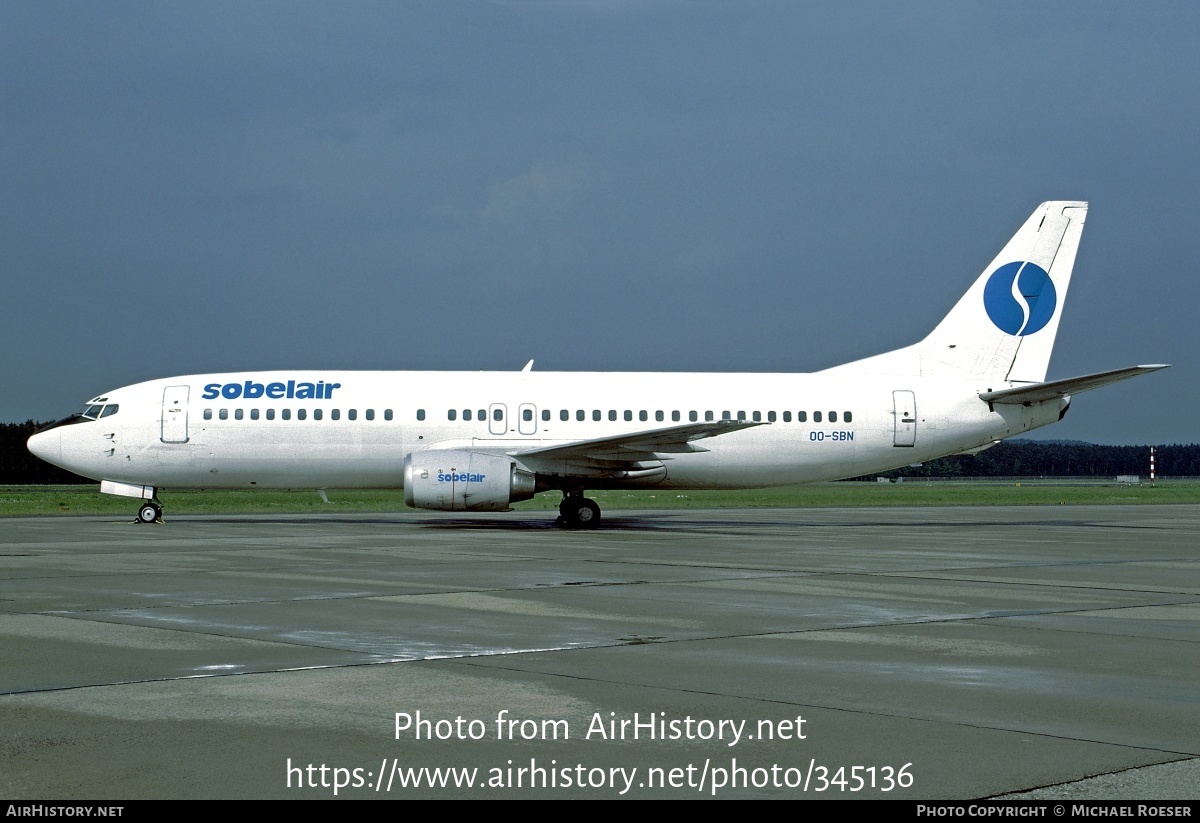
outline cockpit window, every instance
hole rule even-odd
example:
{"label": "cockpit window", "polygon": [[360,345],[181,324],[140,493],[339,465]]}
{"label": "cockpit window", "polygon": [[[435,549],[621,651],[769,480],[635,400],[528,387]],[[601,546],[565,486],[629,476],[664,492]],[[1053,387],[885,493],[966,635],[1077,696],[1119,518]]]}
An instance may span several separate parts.
{"label": "cockpit window", "polygon": [[113,415],[119,410],[119,404],[111,404],[105,405],[97,403],[87,405],[77,416],[83,420],[94,420]]}

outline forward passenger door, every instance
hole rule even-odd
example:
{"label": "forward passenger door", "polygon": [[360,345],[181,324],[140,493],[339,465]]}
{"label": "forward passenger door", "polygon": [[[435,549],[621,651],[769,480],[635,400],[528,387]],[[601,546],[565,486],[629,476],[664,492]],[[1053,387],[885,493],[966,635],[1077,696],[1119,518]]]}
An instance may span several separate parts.
{"label": "forward passenger door", "polygon": [[189,440],[188,431],[188,417],[189,385],[168,386],[163,393],[160,439],[163,443],[185,443]]}

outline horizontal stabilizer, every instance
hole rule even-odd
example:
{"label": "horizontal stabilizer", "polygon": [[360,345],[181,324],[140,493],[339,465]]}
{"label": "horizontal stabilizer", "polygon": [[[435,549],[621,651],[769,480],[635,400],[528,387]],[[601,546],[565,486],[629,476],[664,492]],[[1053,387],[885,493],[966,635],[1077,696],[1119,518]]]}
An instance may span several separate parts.
{"label": "horizontal stabilizer", "polygon": [[957,455],[972,456],[976,455],[999,444],[1002,441],[994,440],[979,446],[956,453]]}
{"label": "horizontal stabilizer", "polygon": [[1039,383],[995,391],[983,392],[979,394],[980,399],[992,404],[1008,404],[1023,405],[1073,395],[1141,375],[1168,368],[1167,364],[1151,364],[1131,367],[1060,380]]}

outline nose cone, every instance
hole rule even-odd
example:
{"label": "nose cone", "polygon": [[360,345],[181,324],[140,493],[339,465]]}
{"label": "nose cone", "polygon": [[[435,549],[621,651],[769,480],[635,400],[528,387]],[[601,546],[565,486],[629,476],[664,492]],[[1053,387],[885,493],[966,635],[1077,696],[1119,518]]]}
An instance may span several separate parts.
{"label": "nose cone", "polygon": [[27,447],[31,453],[43,460],[56,466],[62,467],[62,444],[61,433],[56,429],[46,431],[32,435],[27,442]]}

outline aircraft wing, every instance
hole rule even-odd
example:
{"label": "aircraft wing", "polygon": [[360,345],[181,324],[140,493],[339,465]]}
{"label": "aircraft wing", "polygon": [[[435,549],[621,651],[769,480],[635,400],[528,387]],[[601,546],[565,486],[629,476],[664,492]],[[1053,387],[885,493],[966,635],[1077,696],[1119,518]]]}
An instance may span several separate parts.
{"label": "aircraft wing", "polygon": [[1168,368],[1167,364],[1151,364],[1131,367],[1065,379],[1034,384],[995,391],[983,392],[979,394],[980,399],[988,403],[1026,405],[1033,403],[1076,394],[1137,376]]}
{"label": "aircraft wing", "polygon": [[699,422],[609,437],[578,441],[560,445],[508,452],[512,456],[534,469],[556,463],[561,466],[567,463],[605,470],[647,461],[661,461],[665,455],[708,451],[694,441],[766,424],[743,420],[722,420],[707,422]]}

